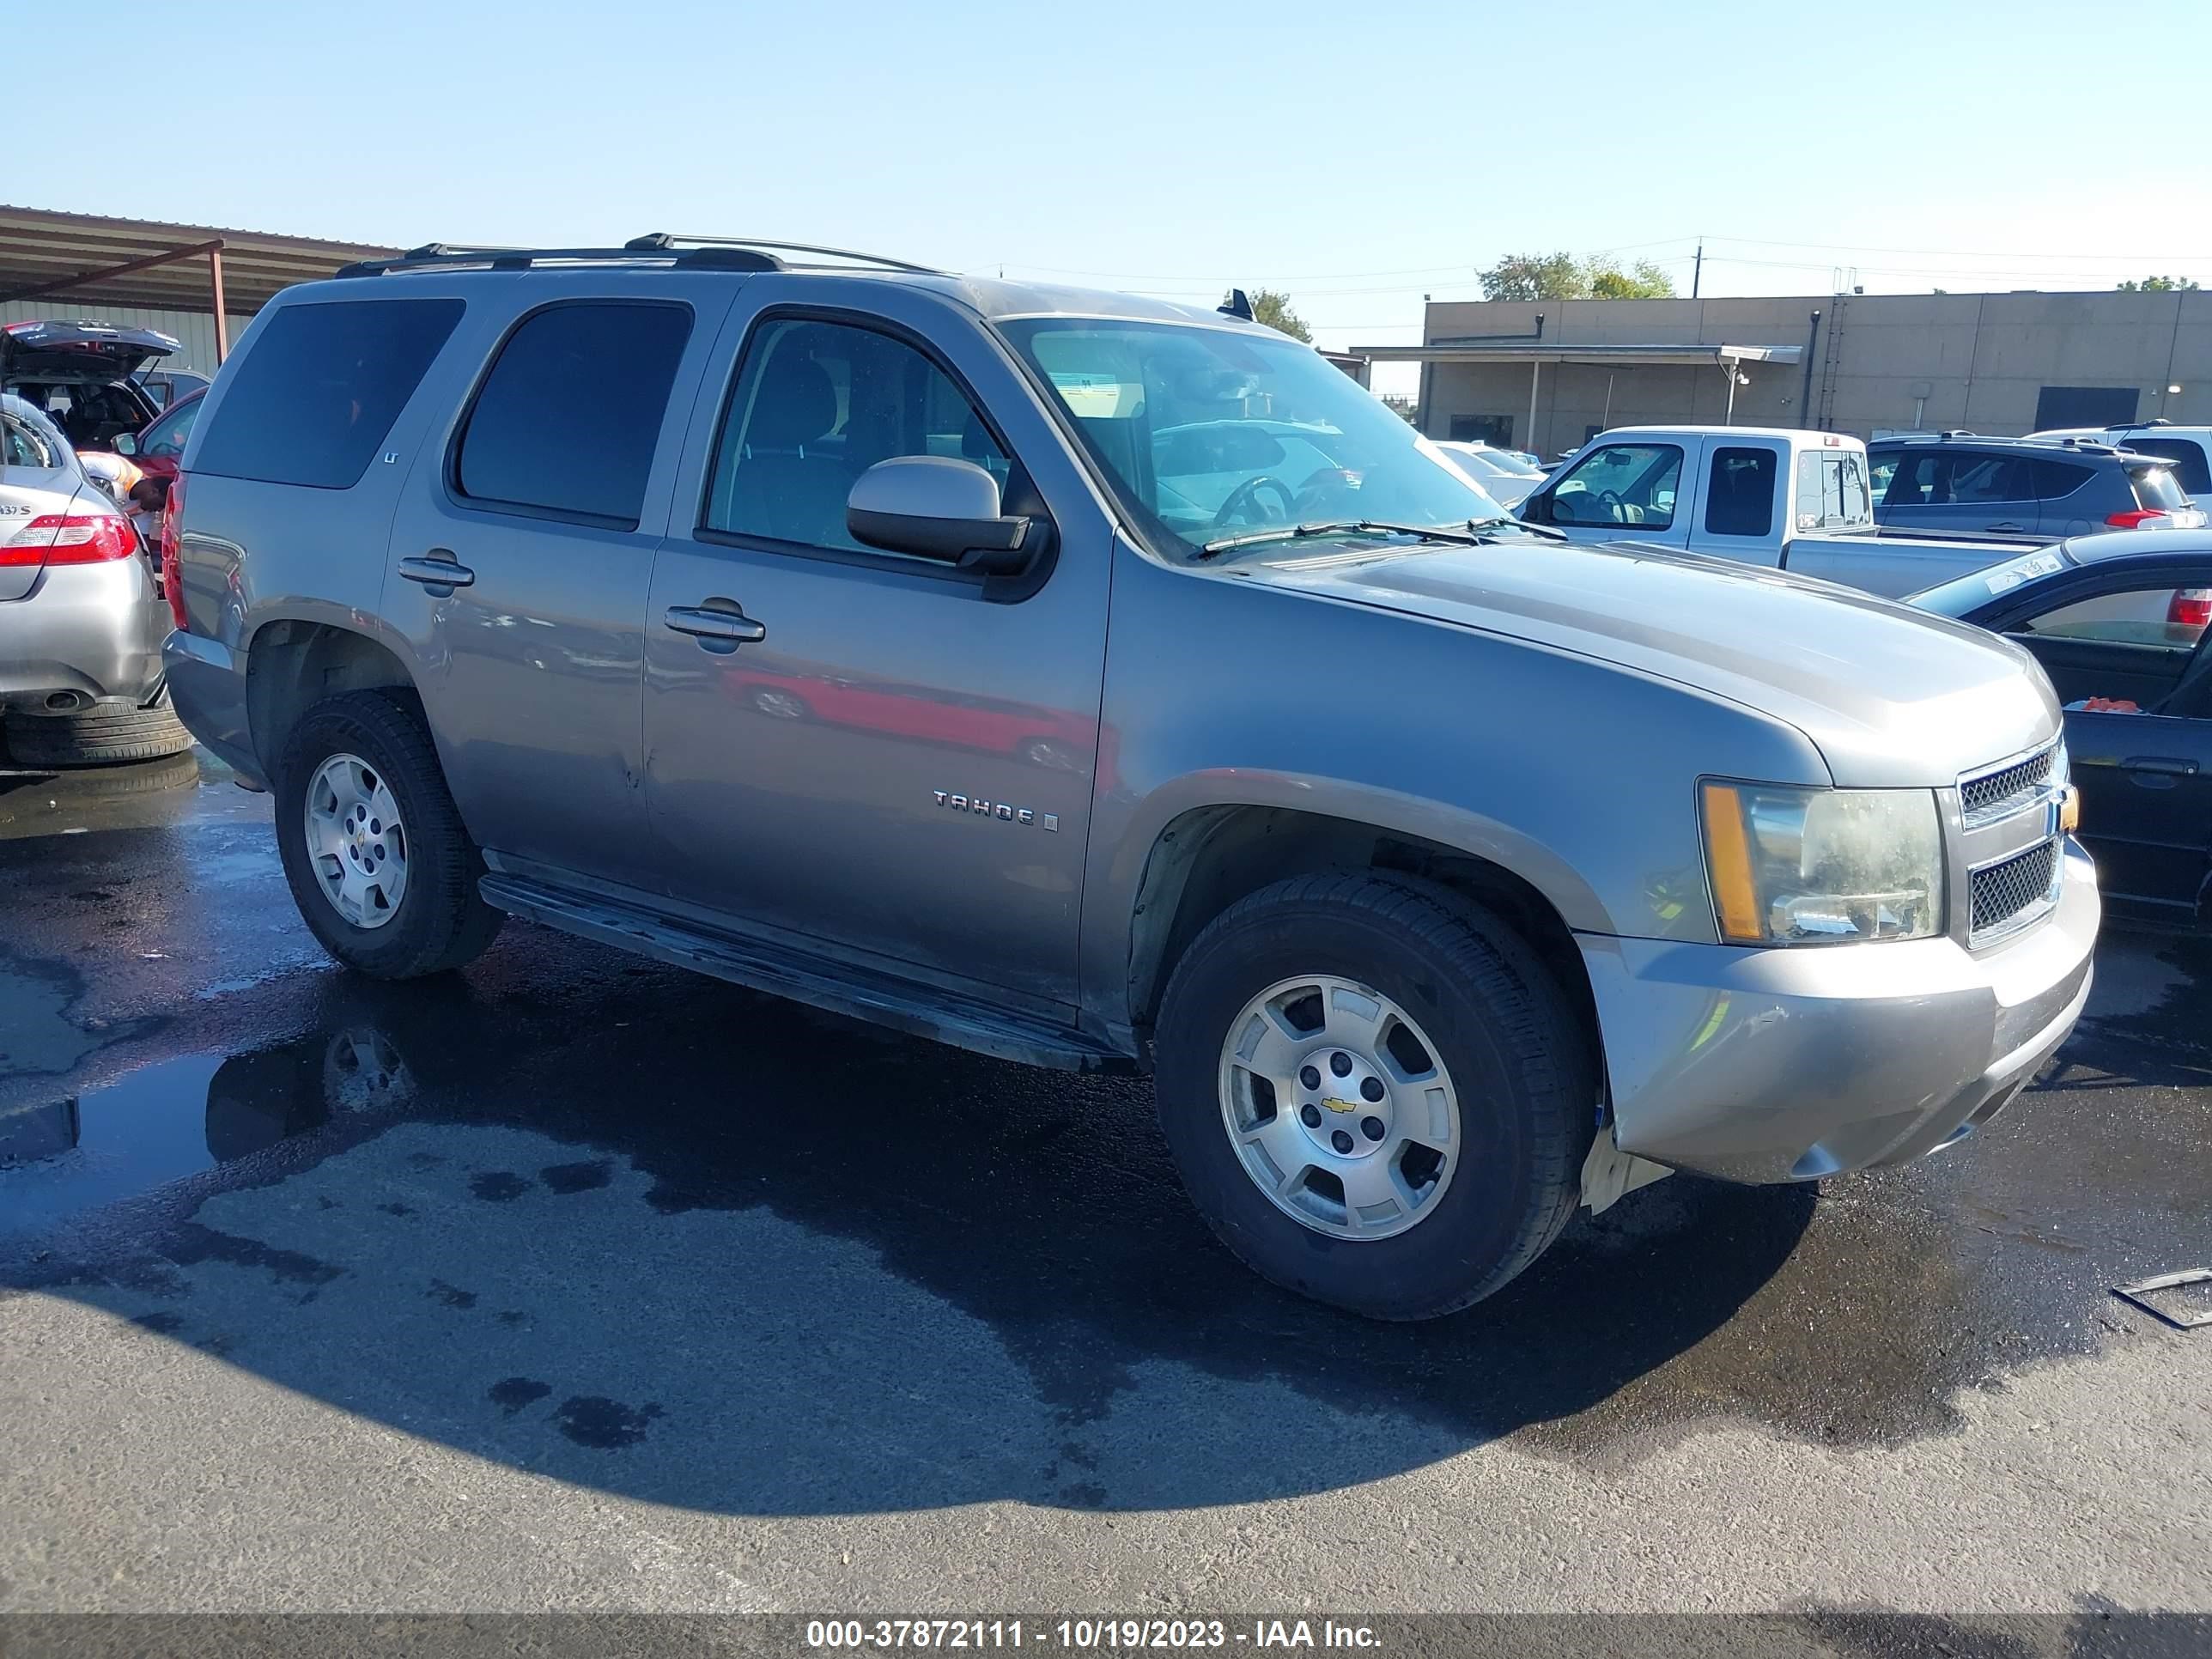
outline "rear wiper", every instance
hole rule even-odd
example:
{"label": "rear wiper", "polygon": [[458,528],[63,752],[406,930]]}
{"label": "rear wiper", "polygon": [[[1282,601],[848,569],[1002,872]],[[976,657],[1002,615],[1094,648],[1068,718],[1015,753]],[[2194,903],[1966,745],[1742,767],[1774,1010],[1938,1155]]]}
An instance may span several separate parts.
{"label": "rear wiper", "polygon": [[1509,517],[1466,520],[1463,526],[1421,526],[1369,520],[1311,522],[1257,532],[1205,544],[1196,556],[1202,560],[1243,547],[1328,535],[1362,534],[1407,536],[1431,542],[1461,545],[1486,545],[1496,541],[1495,530],[1508,527],[1566,540],[1559,532],[1528,526]]}

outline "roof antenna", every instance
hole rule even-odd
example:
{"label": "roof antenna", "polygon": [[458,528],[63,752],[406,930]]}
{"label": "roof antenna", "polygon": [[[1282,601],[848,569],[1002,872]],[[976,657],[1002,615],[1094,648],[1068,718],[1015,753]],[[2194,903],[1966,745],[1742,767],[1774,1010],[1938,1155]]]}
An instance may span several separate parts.
{"label": "roof antenna", "polygon": [[1245,291],[1241,289],[1232,289],[1227,301],[1217,308],[1219,313],[1243,320],[1254,320],[1254,314],[1250,301]]}

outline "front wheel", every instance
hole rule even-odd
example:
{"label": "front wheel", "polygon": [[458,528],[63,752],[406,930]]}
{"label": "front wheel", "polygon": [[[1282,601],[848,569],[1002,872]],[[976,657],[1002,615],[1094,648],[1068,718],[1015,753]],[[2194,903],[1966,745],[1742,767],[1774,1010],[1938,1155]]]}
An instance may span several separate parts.
{"label": "front wheel", "polygon": [[1215,1231],[1246,1264],[1285,1287],[1371,1317],[1411,1321],[1452,1312],[1499,1290],[1547,1249],[1571,1216],[1594,1129],[1597,1092],[1591,1040],[1558,986],[1522,940],[1496,916],[1421,888],[1367,874],[1295,878],[1245,898],[1209,925],[1183,954],[1169,984],[1156,1036],[1157,1085],[1163,1127],[1187,1189]]}
{"label": "front wheel", "polygon": [[412,709],[386,691],[359,691],[332,697],[309,708],[289,735],[272,779],[279,848],[289,884],[304,920],[329,953],[340,963],[380,979],[404,979],[462,966],[487,948],[504,919],[477,894],[483,863],[453,802],[428,732]]}

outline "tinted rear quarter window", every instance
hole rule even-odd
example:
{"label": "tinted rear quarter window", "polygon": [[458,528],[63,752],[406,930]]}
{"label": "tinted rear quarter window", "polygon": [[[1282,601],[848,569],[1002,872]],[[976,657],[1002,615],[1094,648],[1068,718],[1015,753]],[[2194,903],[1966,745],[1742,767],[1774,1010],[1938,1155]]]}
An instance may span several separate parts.
{"label": "tinted rear quarter window", "polygon": [[557,304],[527,316],[507,337],[477,393],[455,451],[453,482],[456,493],[477,505],[584,520],[611,527],[635,529],[677,369],[693,324],[689,307],[663,302],[607,301]]}
{"label": "tinted rear quarter window", "polygon": [[2094,469],[2075,463],[2039,460],[2033,465],[2037,496],[2045,501],[2055,501],[2065,498],[2094,477]]}
{"label": "tinted rear quarter window", "polygon": [[457,299],[412,299],[292,306],[271,319],[241,362],[202,436],[193,471],[247,479],[324,489],[347,489],[356,483],[462,314],[464,303]]}
{"label": "tinted rear quarter window", "polygon": [[2188,505],[2188,498],[2178,483],[2172,470],[2165,466],[2132,466],[2128,469],[2138,504],[2144,508],[2169,511]]}
{"label": "tinted rear quarter window", "polygon": [[2212,462],[2209,462],[2205,448],[2193,440],[2175,438],[2148,438],[2130,435],[2118,440],[2124,447],[2141,454],[2163,457],[2175,462],[2174,471],[2180,487],[2192,496],[2212,494]]}

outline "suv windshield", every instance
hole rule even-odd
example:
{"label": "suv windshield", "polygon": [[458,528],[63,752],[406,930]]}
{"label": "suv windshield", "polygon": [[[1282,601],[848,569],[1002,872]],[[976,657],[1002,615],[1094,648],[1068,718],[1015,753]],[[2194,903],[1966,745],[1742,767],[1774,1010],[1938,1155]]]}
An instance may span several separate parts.
{"label": "suv windshield", "polygon": [[1377,399],[1307,345],[1228,329],[1103,319],[1048,318],[1009,320],[1000,327],[1066,406],[1085,444],[1110,477],[1123,507],[1154,551],[1170,556],[1196,556],[1210,542],[1298,524],[1359,520],[1463,528],[1469,520],[1504,519],[1505,510]]}

